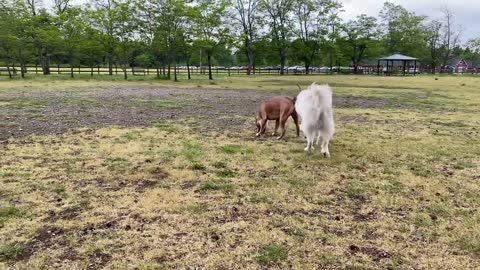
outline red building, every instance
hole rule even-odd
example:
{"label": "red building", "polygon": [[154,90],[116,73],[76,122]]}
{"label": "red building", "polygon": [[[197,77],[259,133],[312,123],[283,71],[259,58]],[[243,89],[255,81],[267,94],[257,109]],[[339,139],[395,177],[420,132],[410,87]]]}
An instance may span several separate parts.
{"label": "red building", "polygon": [[463,59],[462,59],[458,61],[453,66],[455,74],[456,73],[466,73],[469,67],[468,63]]}

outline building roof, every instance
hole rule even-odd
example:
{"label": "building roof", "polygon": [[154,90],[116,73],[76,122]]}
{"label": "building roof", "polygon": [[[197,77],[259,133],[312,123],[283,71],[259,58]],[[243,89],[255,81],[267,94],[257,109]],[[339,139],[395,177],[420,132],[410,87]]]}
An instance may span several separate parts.
{"label": "building roof", "polygon": [[412,61],[417,60],[419,59],[408,56],[403,55],[399,53],[396,53],[387,57],[381,58],[378,60],[382,60],[405,61]]}

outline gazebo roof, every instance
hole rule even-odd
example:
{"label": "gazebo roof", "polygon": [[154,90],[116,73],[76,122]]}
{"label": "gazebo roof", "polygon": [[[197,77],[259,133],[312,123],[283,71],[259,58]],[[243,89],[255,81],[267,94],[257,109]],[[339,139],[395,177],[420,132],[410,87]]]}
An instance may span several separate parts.
{"label": "gazebo roof", "polygon": [[410,61],[419,60],[416,58],[412,57],[403,55],[399,53],[396,53],[387,57],[381,58],[378,60],[382,60],[399,61]]}

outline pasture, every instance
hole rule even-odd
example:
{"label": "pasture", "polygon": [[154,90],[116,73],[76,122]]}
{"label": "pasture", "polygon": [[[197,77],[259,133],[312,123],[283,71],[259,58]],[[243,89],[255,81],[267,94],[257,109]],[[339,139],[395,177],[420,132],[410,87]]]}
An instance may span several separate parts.
{"label": "pasture", "polygon": [[[183,79],[179,83],[142,77],[132,81],[108,80],[29,78],[25,80],[0,78],[0,268],[27,269],[332,269],[477,269],[480,259],[480,77],[444,77],[292,76],[264,76],[253,77],[219,77],[213,82],[197,77],[190,81]],[[304,139],[295,137],[291,120],[285,139],[279,142],[272,136],[255,138],[254,115],[261,101],[272,96],[298,94],[297,83],[304,88],[314,81],[330,84],[334,91],[334,115],[337,131],[330,146],[331,159],[324,159],[317,148],[313,156],[306,156]]]}

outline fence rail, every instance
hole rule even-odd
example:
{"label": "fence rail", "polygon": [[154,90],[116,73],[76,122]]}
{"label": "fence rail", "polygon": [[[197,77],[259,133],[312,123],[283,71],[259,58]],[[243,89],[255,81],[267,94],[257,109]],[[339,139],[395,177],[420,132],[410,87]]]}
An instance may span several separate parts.
{"label": "fence rail", "polygon": [[[50,66],[50,74],[68,75],[75,74],[88,74],[92,76],[99,75],[109,75],[109,68],[104,66],[77,66],[72,69],[68,66],[57,65],[55,66]],[[166,75],[167,73],[167,68],[159,67],[160,68],[144,67],[130,67],[125,70],[128,76]],[[212,67],[212,74],[223,74],[234,75],[247,74],[247,67]],[[459,72],[452,71],[452,69],[443,69],[437,68],[434,72],[442,74],[480,74],[480,68],[471,68],[462,70]],[[19,66],[14,66],[10,67],[0,67],[0,76],[17,76],[20,72]],[[268,67],[251,69],[252,74],[280,74],[280,68]],[[377,67],[363,67],[358,69],[356,74],[361,75],[377,75]],[[27,74],[43,74],[41,66],[35,65],[27,65],[23,71]],[[288,75],[295,74],[305,74],[305,68],[298,67],[286,67],[283,72]],[[208,74],[208,67],[190,67],[190,73],[193,75],[204,75]],[[353,74],[353,68],[347,67],[334,67],[331,73],[342,74]],[[319,68],[315,67],[309,69],[309,74],[325,74],[330,73],[330,69],[325,67]],[[118,66],[113,66],[112,71],[112,75],[124,75],[124,70]],[[381,67],[379,74],[384,75],[403,75],[402,71],[388,73]],[[177,74],[186,75],[188,71],[186,67],[182,66],[177,68]],[[431,69],[421,69],[415,73],[432,73]],[[406,74],[413,74],[412,70],[406,70]],[[171,66],[171,76],[175,71]]]}
{"label": "fence rail", "polygon": [[[91,76],[98,75],[109,75],[109,68],[104,66],[84,67],[86,66],[76,67],[72,68],[68,66],[56,65],[58,66],[50,66],[50,74],[59,74],[70,75],[71,73],[76,74],[90,74]],[[156,75],[157,73],[161,75],[166,75],[168,68],[158,67],[159,68],[147,67],[130,67],[126,69],[127,75],[134,76]],[[247,68],[239,68],[233,67],[229,68],[221,67],[212,67],[212,74],[247,74]],[[251,70],[251,73],[258,74],[280,74],[280,68],[257,68]],[[24,73],[28,74],[43,74],[41,66],[32,66],[30,65],[25,67]],[[208,67],[191,67],[189,72],[193,75],[208,74]],[[287,74],[305,74],[305,69],[295,68],[285,68],[284,71]],[[112,74],[117,75],[124,75],[124,70],[118,66],[113,66],[112,70]],[[189,70],[185,67],[180,67],[176,69],[178,74],[187,74]],[[15,66],[10,68],[10,71],[15,75],[20,73],[20,66]],[[313,68],[308,71],[313,74],[327,73],[326,71]],[[7,67],[0,67],[0,76],[8,75]],[[174,70],[172,66],[170,71],[173,76]]]}

